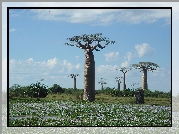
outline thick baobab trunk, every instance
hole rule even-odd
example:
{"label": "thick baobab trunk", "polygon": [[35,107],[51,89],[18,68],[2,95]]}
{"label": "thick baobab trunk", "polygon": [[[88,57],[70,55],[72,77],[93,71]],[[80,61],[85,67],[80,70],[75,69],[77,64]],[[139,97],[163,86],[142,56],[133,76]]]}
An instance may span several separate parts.
{"label": "thick baobab trunk", "polygon": [[120,81],[118,81],[118,89],[120,92]]}
{"label": "thick baobab trunk", "polygon": [[90,52],[86,52],[85,55],[84,73],[84,89],[83,100],[94,101],[95,99],[95,64],[93,52],[92,51]]}
{"label": "thick baobab trunk", "polygon": [[103,90],[103,82],[101,85],[101,90]]}
{"label": "thick baobab trunk", "polygon": [[148,89],[147,86],[147,70],[145,69],[143,70],[142,81],[142,87],[143,91],[144,89]]}
{"label": "thick baobab trunk", "polygon": [[123,83],[123,89],[124,91],[126,87],[125,82],[125,74],[124,72]]}
{"label": "thick baobab trunk", "polygon": [[76,77],[74,77],[74,90],[76,90]]}

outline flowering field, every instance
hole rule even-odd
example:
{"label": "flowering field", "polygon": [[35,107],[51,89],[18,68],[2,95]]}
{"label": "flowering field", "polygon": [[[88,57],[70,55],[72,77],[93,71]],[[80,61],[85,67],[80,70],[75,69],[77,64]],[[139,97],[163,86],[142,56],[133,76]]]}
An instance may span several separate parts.
{"label": "flowering field", "polygon": [[40,102],[30,101],[24,102],[18,101],[20,102],[9,102],[9,126],[171,126],[171,107],[160,106],[142,105],[124,105],[116,103],[115,104],[109,103],[103,103],[95,102],[91,103],[82,101],[48,101]]}

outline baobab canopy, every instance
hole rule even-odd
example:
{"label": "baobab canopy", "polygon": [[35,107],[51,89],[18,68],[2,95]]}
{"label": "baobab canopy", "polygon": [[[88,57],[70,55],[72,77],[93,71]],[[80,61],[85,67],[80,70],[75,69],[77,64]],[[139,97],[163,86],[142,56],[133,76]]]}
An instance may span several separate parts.
{"label": "baobab canopy", "polygon": [[[88,49],[92,50],[90,51],[97,50],[95,51],[100,51],[100,50],[96,48],[98,47],[102,49],[104,48],[109,44],[113,44],[117,43],[114,41],[110,41],[108,37],[108,39],[105,37],[101,37],[102,33],[99,33],[95,34],[84,34],[81,36],[75,36],[71,38],[67,38],[67,40],[71,41],[73,43],[65,43],[65,45],[74,46],[75,46],[82,49],[86,49],[90,46],[87,46],[93,43],[96,44]],[[101,45],[101,42],[105,42],[104,46]],[[82,43],[87,43],[83,45]]]}
{"label": "baobab canopy", "polygon": [[148,71],[152,71],[152,73],[154,69],[155,71],[158,66],[158,68],[160,67],[156,64],[151,62],[139,62],[139,64],[132,64],[132,68],[133,67],[136,69],[144,69]]}

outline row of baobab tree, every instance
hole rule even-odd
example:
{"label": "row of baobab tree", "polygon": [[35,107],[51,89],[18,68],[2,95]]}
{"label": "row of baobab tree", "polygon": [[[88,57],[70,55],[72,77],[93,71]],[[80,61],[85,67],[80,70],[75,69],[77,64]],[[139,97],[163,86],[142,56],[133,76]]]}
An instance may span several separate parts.
{"label": "row of baobab tree", "polygon": [[[80,36],[75,36],[71,38],[68,38],[66,39],[70,41],[70,43],[65,43],[65,45],[74,46],[84,50],[85,54],[84,71],[84,87],[83,100],[90,101],[94,101],[95,99],[95,62],[93,52],[94,50],[99,51],[101,51],[98,49],[104,49],[107,45],[112,44],[116,44],[116,42],[114,41],[110,41],[109,38],[104,37],[100,36],[102,35],[102,33],[98,33],[96,34],[84,34]],[[147,71],[151,71],[156,70],[157,67],[160,67],[156,64],[151,62],[139,62],[139,64],[132,64],[132,67],[139,69],[143,72],[142,81],[142,87],[143,89],[147,89]],[[124,75],[123,80],[123,87],[125,90],[125,75],[128,70],[127,68],[121,68],[120,71],[123,72]],[[71,78],[74,78],[74,85],[76,89],[76,77],[79,75],[77,74],[70,74]],[[129,71],[131,69],[130,67]],[[104,44],[103,46],[101,45]]]}
{"label": "row of baobab tree", "polygon": [[[122,80],[120,79],[123,79],[123,90],[126,89],[125,78],[125,76],[126,72],[127,72],[133,68],[126,68],[124,67],[119,70],[122,71],[124,75],[123,77],[115,77],[115,79],[117,83],[117,89],[120,90],[120,83],[122,83]],[[147,73],[143,73],[142,78],[142,89],[148,89],[147,77]],[[78,74],[71,74],[68,76],[74,79],[74,91],[76,88],[76,77],[80,75]],[[101,85],[101,90],[103,90],[104,84],[107,84],[106,79],[102,78],[101,79],[98,83]],[[134,87],[134,85],[140,84],[138,83],[134,83],[130,86]],[[138,63],[141,64],[141,62]],[[118,70],[117,68],[116,70]],[[149,62],[148,63],[149,65]]]}

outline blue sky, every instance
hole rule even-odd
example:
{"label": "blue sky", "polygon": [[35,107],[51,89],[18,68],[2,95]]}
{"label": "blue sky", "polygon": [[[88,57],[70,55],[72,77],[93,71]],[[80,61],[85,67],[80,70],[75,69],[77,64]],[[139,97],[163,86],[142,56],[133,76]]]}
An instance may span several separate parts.
{"label": "blue sky", "polygon": [[[123,76],[122,72],[116,71],[114,69],[143,61],[150,61],[156,63],[160,66],[160,69],[152,73],[148,71],[148,82],[150,90],[169,91],[171,86],[171,65],[171,61],[170,28],[170,12],[164,11],[149,10],[142,12],[132,10],[120,11],[106,11],[104,12],[101,10],[97,12],[87,12],[72,11],[64,12],[68,15],[66,16],[63,11],[59,20],[60,13],[58,11],[50,10],[50,12],[33,10],[17,10],[11,12],[10,35],[10,86],[17,83],[23,86],[28,85],[41,79],[44,78],[43,83],[51,87],[55,82],[63,87],[73,87],[73,79],[69,78],[67,74],[74,73],[79,73],[80,75],[77,79],[77,88],[83,88],[83,77],[84,51],[76,47],[72,47],[64,45],[65,42],[68,42],[67,38],[77,35],[96,33],[100,32],[111,40],[115,40],[118,44],[109,45],[104,49],[98,52],[94,51],[96,66],[96,89],[100,89],[100,85],[98,83],[101,77],[107,79],[105,87],[117,87],[116,76]],[[177,82],[179,71],[179,65],[177,61],[178,49],[177,43],[178,39],[177,35],[179,34],[178,29],[179,19],[178,15],[179,11],[179,3],[163,3],[159,2],[153,3],[129,3],[121,2],[119,3],[94,3],[88,3],[88,6],[115,6],[128,7],[133,6],[140,7],[155,6],[153,7],[167,6],[172,7],[172,27],[172,40],[173,44],[172,48],[173,62],[172,70],[173,74],[172,91],[172,95],[179,93],[177,89]],[[19,2],[20,3],[3,3],[2,6],[2,38],[2,49],[4,50],[2,53],[3,90],[6,88],[6,66],[7,61],[6,50],[6,35],[7,31],[6,8],[8,6],[70,6],[84,6],[87,4],[79,3],[72,3],[74,4],[60,2],[58,3]],[[133,69],[127,73],[126,80],[127,87],[131,87],[130,85],[135,82],[140,83],[134,87],[140,87],[142,73],[138,70]],[[117,15],[119,17],[113,17]]]}
{"label": "blue sky", "polygon": [[[9,83],[11,87],[14,84],[19,84],[25,86],[35,82],[43,78],[45,80],[42,82],[50,87],[54,84],[58,84],[65,88],[73,88],[73,79],[67,76],[72,73],[79,74],[81,75],[77,77],[77,88],[82,89],[84,85],[83,82],[84,54],[83,50],[78,48],[64,45],[64,43],[69,42],[67,38],[77,35],[87,34],[102,33],[101,35],[117,42],[118,43],[109,45],[104,49],[98,52],[94,51],[95,61],[95,67],[96,77],[95,85],[96,89],[100,89],[99,81],[101,77],[105,79],[107,83],[104,87],[118,87],[114,77],[124,76],[122,72],[115,70],[121,67],[129,67],[130,64],[135,64],[139,62],[152,62],[157,63],[161,68],[152,73],[148,71],[148,85],[151,90],[157,90],[167,92],[171,89],[171,26],[170,22],[171,13],[169,9],[154,10],[154,9],[141,10],[133,9],[128,10],[100,9],[89,10],[85,9],[35,9],[25,10],[11,9],[9,14],[10,18],[9,29],[10,29],[9,38],[10,70]],[[142,73],[138,70],[134,69],[126,73],[126,82],[127,88],[131,88],[132,83],[140,83],[134,87],[141,87],[141,81]]]}

